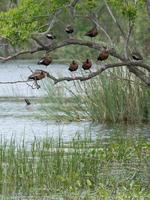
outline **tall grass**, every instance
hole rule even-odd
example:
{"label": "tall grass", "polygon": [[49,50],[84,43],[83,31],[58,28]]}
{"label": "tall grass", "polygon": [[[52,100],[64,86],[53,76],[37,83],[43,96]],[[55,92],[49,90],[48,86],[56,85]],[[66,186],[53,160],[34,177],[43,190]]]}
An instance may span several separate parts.
{"label": "tall grass", "polygon": [[53,199],[59,199],[58,197],[64,197],[64,199],[127,199],[149,199],[149,176],[150,172],[149,165],[149,161],[150,147],[149,142],[144,139],[136,140],[133,138],[126,138],[119,136],[103,140],[105,141],[98,140],[92,141],[91,138],[86,138],[81,140],[79,134],[78,137],[67,143],[64,143],[62,139],[54,140],[51,138],[47,138],[40,140],[35,139],[31,144],[30,148],[26,148],[24,141],[19,145],[13,141],[10,143],[4,142],[0,144],[0,158],[1,162],[0,169],[0,194],[4,197],[14,195],[29,196],[33,196],[33,199],[40,199],[40,196],[45,196],[52,197],[54,194],[59,196]]}
{"label": "tall grass", "polygon": [[55,102],[55,105],[49,108],[47,113],[52,113],[48,116],[54,116],[54,113],[61,113],[62,115],[57,117],[55,116],[58,120],[81,120],[85,119],[93,121],[102,122],[124,122],[135,123],[145,121],[149,121],[150,117],[150,89],[141,83],[139,79],[136,78],[124,69],[115,69],[102,74],[90,80],[85,82],[81,82],[75,81],[73,86],[69,87],[69,83],[66,87],[67,91],[71,94],[71,98],[67,98],[64,93],[56,94],[56,89],[52,86],[47,85],[47,101],[51,102]]}

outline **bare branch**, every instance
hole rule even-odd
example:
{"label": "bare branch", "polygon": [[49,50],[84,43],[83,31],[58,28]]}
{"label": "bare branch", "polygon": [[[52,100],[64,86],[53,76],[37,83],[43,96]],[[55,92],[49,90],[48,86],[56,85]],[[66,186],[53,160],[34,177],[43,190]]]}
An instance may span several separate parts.
{"label": "bare branch", "polygon": [[45,49],[48,47],[42,43],[35,35],[32,35],[31,37],[35,42],[36,40],[36,43]]}
{"label": "bare branch", "polygon": [[100,25],[98,18],[96,15],[96,14],[93,13],[92,15],[88,16],[88,17],[98,28],[99,29],[103,32],[108,39],[112,47],[113,46],[114,46],[113,42],[110,36],[106,30]]}
{"label": "bare branch", "polygon": [[[144,72],[137,68],[134,67],[136,66],[143,67],[144,65],[144,68],[148,68],[150,71],[150,67],[144,64],[141,65],[140,63],[136,62],[121,62],[119,63],[107,64],[103,66],[101,66],[101,68],[95,72],[91,72],[89,75],[85,76],[78,76],[74,78],[72,77],[67,77],[57,78],[52,75],[48,73],[47,77],[51,79],[55,82],[53,83],[56,84],[60,82],[67,81],[76,81],[74,80],[84,81],[88,80],[100,74],[104,71],[108,69],[113,68],[125,66],[129,67],[129,71],[133,73],[138,77],[145,83],[149,86],[150,86],[150,78],[146,76]],[[25,83],[33,81],[34,80],[28,80],[24,81],[20,81],[4,82],[0,82],[0,84],[12,84],[21,83]],[[38,90],[40,87],[40,86],[36,81],[35,85]]]}
{"label": "bare branch", "polygon": [[150,86],[150,78],[146,76],[144,72],[141,70],[130,65],[129,70],[129,71],[133,73],[145,83],[146,85]]}
{"label": "bare branch", "polygon": [[[60,8],[58,9],[53,13],[52,18],[49,23],[49,25],[46,31],[41,33],[35,33],[39,35],[44,35],[50,32],[50,31],[53,27],[56,22],[57,22],[58,18],[58,17],[62,12],[62,10],[64,9]],[[65,7],[70,9],[72,13],[73,11],[74,13],[74,9],[76,5],[80,0],[73,0],[71,3],[66,6]],[[35,36],[34,37],[35,39]]]}
{"label": "bare branch", "polygon": [[128,59],[128,46],[130,38],[134,25],[134,24],[129,21],[129,28],[128,32],[125,43],[125,58]]}
{"label": "bare branch", "polygon": [[38,47],[38,48],[31,50],[22,51],[18,52],[13,55],[11,55],[7,57],[0,57],[0,61],[1,60],[4,62],[14,59],[21,55],[28,54],[28,53],[32,54],[36,52],[46,50],[43,48]]}
{"label": "bare branch", "polygon": [[104,0],[104,2],[108,11],[114,22],[120,31],[124,39],[126,38],[126,36],[122,28],[117,20],[114,15],[110,7],[107,2],[107,0]]}
{"label": "bare branch", "polygon": [[[66,40],[65,40],[61,43],[58,45],[53,45],[49,48],[48,52],[55,50],[59,48],[64,47],[70,45],[75,45],[86,46],[93,49],[100,50],[100,52],[103,48],[103,46],[104,44],[97,43],[88,41],[82,40],[71,38]],[[124,60],[125,58],[116,52],[114,48],[110,48],[112,49],[109,49],[110,55],[112,55],[112,56],[117,58],[121,60]]]}
{"label": "bare branch", "polygon": [[76,5],[80,0],[73,0],[71,4],[70,5],[70,6],[75,7]]}
{"label": "bare branch", "polygon": [[[104,71],[111,68],[119,67],[124,66],[128,66],[130,67],[130,71],[136,75],[138,77],[145,83],[149,86],[150,86],[150,78],[146,77],[146,76],[143,71],[142,71],[137,68],[135,70],[135,66],[140,66],[140,63],[136,62],[123,62],[119,63],[107,64],[105,65],[95,72],[90,73],[88,76],[79,76],[74,78],[70,77],[66,77],[58,78],[58,79],[52,76],[53,75],[48,76],[49,78],[53,80],[55,84],[59,82],[66,81],[76,81],[74,80],[84,81],[88,80],[100,74]],[[148,67],[147,64],[146,66]],[[150,71],[150,66],[149,69]]]}
{"label": "bare branch", "polygon": [[0,84],[11,84],[24,83],[31,82],[33,80],[23,80],[21,81],[10,81],[4,82],[0,82]]}

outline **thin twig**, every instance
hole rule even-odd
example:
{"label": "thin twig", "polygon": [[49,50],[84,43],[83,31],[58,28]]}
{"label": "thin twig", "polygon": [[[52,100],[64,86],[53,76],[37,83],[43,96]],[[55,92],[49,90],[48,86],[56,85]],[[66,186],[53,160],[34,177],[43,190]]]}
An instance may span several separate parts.
{"label": "thin twig", "polygon": [[120,31],[124,39],[126,38],[126,36],[122,28],[117,20],[114,15],[110,7],[107,2],[107,0],[104,0],[104,2],[109,13],[116,25]]}

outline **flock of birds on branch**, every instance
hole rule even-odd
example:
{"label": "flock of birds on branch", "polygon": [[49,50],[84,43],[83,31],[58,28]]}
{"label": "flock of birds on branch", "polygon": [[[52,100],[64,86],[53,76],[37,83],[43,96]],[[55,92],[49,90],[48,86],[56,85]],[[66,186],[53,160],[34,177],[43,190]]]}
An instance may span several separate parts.
{"label": "flock of birds on branch", "polygon": [[[37,83],[37,81],[42,79],[48,76],[49,74],[49,73],[43,70],[35,70],[28,78],[28,80],[33,80],[35,83],[37,89],[41,88],[40,87]],[[97,59],[98,61],[102,61],[107,60],[110,54],[110,50],[106,48],[108,47],[103,46],[103,50],[100,53]],[[41,59],[38,63],[39,64],[47,66],[52,63],[52,59],[51,57],[47,55],[42,58]],[[96,26],[95,26],[84,35],[92,38],[96,37],[98,35],[98,31]],[[84,63],[83,61],[82,68],[85,70],[90,70],[91,66],[92,68],[92,63],[90,59],[87,58],[85,61]],[[74,60],[73,60],[68,69],[69,71],[73,72],[77,70],[78,68],[78,63]],[[138,52],[132,53],[132,58],[137,61],[142,60],[143,60],[143,58]],[[73,27],[71,25],[67,25],[69,26],[66,26],[65,31],[68,35],[72,35],[74,31]],[[52,34],[47,34],[46,37],[51,40],[53,40],[57,38]]]}

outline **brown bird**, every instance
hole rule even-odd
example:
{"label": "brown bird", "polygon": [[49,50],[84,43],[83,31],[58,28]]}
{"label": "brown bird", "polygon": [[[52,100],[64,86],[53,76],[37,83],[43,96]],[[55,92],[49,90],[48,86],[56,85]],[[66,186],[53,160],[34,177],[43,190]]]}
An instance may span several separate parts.
{"label": "brown bird", "polygon": [[46,56],[42,58],[41,59],[38,63],[39,64],[47,66],[52,63],[52,58],[50,56]]}
{"label": "brown bird", "polygon": [[85,62],[83,62],[82,68],[85,70],[89,70],[92,66],[92,62],[88,59],[87,58]]}
{"label": "brown bird", "polygon": [[67,25],[65,29],[66,33],[71,34],[75,31],[74,30],[72,26],[71,25]]}
{"label": "brown bird", "polygon": [[34,81],[40,80],[50,75],[49,74],[49,73],[43,70],[34,70],[36,71],[32,73],[28,78],[28,80],[36,80]]}
{"label": "brown bird", "polygon": [[84,35],[90,37],[92,37],[90,38],[97,36],[98,35],[98,31],[96,26],[95,26]]}
{"label": "brown bird", "polygon": [[[37,81],[42,79],[46,77],[49,77],[49,73],[43,70],[34,70],[36,71],[32,73],[28,78],[28,80],[33,80],[34,82],[35,88],[39,89],[40,87],[40,86],[37,82]],[[31,86],[34,90],[33,86],[34,85]]]}
{"label": "brown bird", "polygon": [[46,34],[46,36],[47,38],[52,40],[56,39],[56,36],[50,33],[48,34]]}
{"label": "brown bird", "polygon": [[78,64],[73,60],[68,69],[68,70],[72,72],[77,70],[78,68]]}
{"label": "brown bird", "polygon": [[132,58],[137,61],[143,60],[143,59],[142,55],[138,52],[132,52]]}
{"label": "brown bird", "polygon": [[99,55],[97,59],[98,60],[102,61],[105,60],[109,57],[109,52],[107,48],[104,48],[104,49]]}

